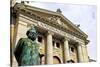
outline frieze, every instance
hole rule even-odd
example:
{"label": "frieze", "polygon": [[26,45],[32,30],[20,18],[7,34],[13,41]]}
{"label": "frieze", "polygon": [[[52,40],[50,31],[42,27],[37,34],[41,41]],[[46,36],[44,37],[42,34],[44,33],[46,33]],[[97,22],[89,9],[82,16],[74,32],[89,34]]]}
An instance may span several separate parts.
{"label": "frieze", "polygon": [[63,36],[66,34],[66,33],[53,27],[43,23],[39,22],[38,23],[39,27],[41,27],[54,32]]}
{"label": "frieze", "polygon": [[41,22],[38,22],[38,26],[47,30],[49,30],[58,34],[64,37],[66,37],[77,42],[84,42],[84,40],[78,38],[72,35],[60,30],[48,25]]}

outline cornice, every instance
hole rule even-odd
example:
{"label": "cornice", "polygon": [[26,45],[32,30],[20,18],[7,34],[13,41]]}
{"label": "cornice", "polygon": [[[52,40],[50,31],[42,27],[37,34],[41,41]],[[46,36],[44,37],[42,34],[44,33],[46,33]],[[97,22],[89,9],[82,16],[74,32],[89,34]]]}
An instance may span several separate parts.
{"label": "cornice", "polygon": [[72,34],[72,35],[84,40],[87,40],[85,39],[87,38],[82,35],[75,32],[69,30],[63,26],[58,24],[59,23],[57,23],[53,21],[48,20],[47,18],[40,16],[34,13],[33,12],[26,9],[24,8],[26,7],[21,8],[17,7],[13,10],[16,11],[18,12],[16,13],[20,13],[29,17],[33,19],[34,17],[34,20],[40,21],[54,27],[67,33]]}

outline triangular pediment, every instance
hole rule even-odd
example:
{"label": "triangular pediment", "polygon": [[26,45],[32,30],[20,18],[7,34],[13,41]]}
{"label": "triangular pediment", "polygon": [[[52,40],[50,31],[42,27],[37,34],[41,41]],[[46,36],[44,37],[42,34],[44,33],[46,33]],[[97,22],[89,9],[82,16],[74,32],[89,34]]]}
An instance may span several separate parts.
{"label": "triangular pediment", "polygon": [[21,4],[16,4],[15,7],[17,6],[18,8],[25,9],[25,10],[35,14],[46,19],[51,21],[55,21],[55,23],[59,25],[64,27],[70,31],[71,31],[78,34],[83,36],[83,37],[87,38],[87,36],[84,32],[79,29],[81,28],[79,28],[75,25],[69,20],[64,16],[63,15],[63,14],[56,12],[51,11],[44,9],[39,8],[32,6]]}

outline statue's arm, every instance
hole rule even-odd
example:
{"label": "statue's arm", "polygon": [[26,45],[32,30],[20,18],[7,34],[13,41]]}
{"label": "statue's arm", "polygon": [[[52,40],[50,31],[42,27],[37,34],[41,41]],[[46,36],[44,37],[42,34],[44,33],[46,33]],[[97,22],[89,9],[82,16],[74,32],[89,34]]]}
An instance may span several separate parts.
{"label": "statue's arm", "polygon": [[22,51],[23,47],[22,46],[23,42],[24,42],[22,38],[18,41],[18,42],[14,51],[15,56],[17,61],[18,61]]}

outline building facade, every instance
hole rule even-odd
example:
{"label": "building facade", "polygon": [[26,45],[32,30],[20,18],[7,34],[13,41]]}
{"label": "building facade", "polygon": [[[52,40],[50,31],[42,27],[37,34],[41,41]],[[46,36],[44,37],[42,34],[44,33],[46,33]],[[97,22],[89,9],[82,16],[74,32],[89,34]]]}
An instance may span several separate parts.
{"label": "building facade", "polygon": [[35,26],[38,33],[38,36],[36,40],[39,45],[40,60],[40,64],[59,64],[72,62],[73,63],[80,63],[89,62],[87,49],[87,45],[89,41],[87,39],[88,36],[75,25],[69,20],[64,16],[62,15],[61,11],[57,10],[57,12],[55,12],[39,8],[27,5],[26,5],[23,3],[16,3],[11,9],[11,21],[10,25],[11,29],[10,28],[11,38],[11,46],[10,44],[11,52],[11,58],[12,56],[11,62],[15,64],[17,64],[18,63],[14,61],[17,60],[14,58],[13,51],[16,46],[17,43],[20,38],[26,38],[26,31],[33,25]]}

